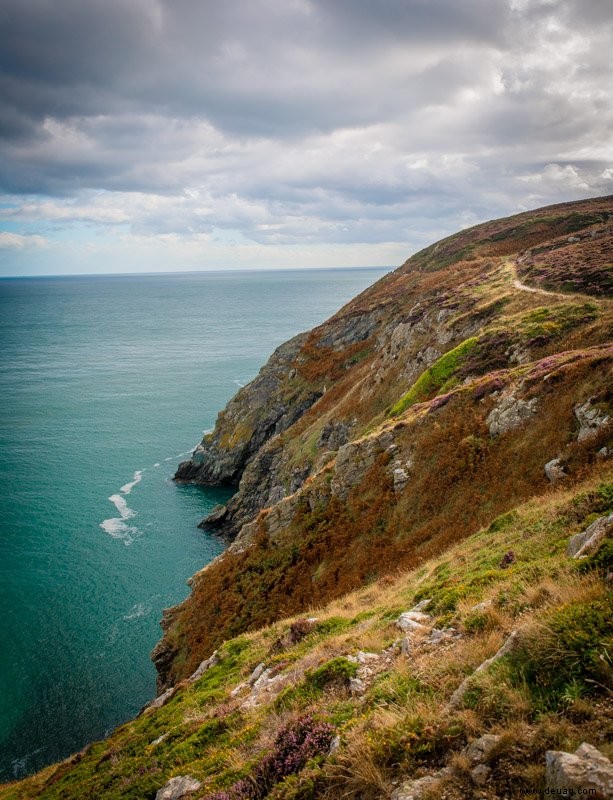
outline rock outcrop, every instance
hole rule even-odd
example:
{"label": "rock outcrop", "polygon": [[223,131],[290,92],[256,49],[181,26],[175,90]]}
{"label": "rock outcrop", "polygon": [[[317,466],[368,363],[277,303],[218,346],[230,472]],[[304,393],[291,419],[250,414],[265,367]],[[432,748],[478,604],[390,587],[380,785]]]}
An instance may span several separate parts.
{"label": "rock outcrop", "polygon": [[585,558],[596,553],[603,543],[606,537],[611,535],[613,531],[613,514],[599,518],[589,525],[584,531],[574,535],[569,542],[567,550],[567,554],[576,559],[580,559]]}
{"label": "rock outcrop", "polygon": [[557,794],[582,794],[599,798],[613,798],[613,763],[596,748],[584,741],[573,753],[558,751],[547,751],[546,756],[546,786]]}

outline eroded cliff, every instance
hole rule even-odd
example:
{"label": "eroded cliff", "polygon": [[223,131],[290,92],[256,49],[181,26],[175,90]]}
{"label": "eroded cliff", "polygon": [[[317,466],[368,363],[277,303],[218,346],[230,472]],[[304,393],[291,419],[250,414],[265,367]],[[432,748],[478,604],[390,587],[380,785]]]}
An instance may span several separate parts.
{"label": "eroded cliff", "polygon": [[[205,655],[226,638],[326,601],[395,570],[412,566],[471,533],[509,507],[552,487],[552,461],[558,468],[558,481],[575,482],[608,454],[612,315],[609,291],[613,219],[613,198],[602,198],[543,209],[477,226],[425,249],[352,301],[326,323],[280,347],[251,384],[241,390],[220,415],[214,430],[179,469],[176,478],[208,484],[236,483],[239,488],[229,504],[203,523],[231,541],[228,551],[192,579],[192,596],[169,614],[163,639],[154,654],[162,688],[187,675]],[[606,421],[583,438],[579,407]]]}

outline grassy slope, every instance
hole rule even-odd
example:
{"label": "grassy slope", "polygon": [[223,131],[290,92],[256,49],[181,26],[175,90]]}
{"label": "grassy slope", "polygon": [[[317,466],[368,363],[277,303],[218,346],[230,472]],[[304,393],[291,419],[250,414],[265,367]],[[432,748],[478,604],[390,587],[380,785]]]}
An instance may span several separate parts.
{"label": "grassy slope", "polygon": [[[226,642],[221,649],[222,660],[194,685],[183,687],[165,707],[119,728],[109,739],[92,745],[86,752],[18,784],[0,789],[1,800],[92,798],[151,798],[170,776],[188,774],[201,780],[204,788],[195,796],[204,798],[255,772],[263,757],[274,749],[276,733],[308,714],[332,724],[342,743],[334,755],[316,757],[295,775],[283,779],[265,796],[277,798],[387,798],[395,782],[408,774],[432,772],[448,763],[456,770],[446,780],[446,797],[471,797],[471,785],[460,750],[468,740],[486,731],[504,734],[490,762],[492,773],[486,797],[520,797],[521,789],[543,785],[545,749],[572,749],[586,739],[613,757],[613,704],[604,687],[613,678],[613,634],[610,584],[604,580],[612,544],[590,561],[575,562],[566,555],[568,538],[613,508],[612,470],[604,467],[575,489],[555,491],[504,514],[482,530],[417,569],[382,580],[318,610],[314,629],[295,644],[280,645],[293,620],[286,620]],[[376,669],[364,695],[351,696],[346,679],[356,668],[344,659],[360,650],[381,653],[401,635],[393,623],[401,612],[427,597],[438,627],[453,625],[463,637],[440,645],[417,644],[409,657],[396,650]],[[281,693],[254,709],[240,708],[248,690],[233,698],[230,693],[262,661],[288,679]],[[458,710],[448,711],[447,702],[460,681],[497,650],[510,630],[520,630],[520,648],[477,679]],[[513,550],[515,561],[506,569],[500,563]],[[473,611],[475,603],[493,601],[484,611]]]}

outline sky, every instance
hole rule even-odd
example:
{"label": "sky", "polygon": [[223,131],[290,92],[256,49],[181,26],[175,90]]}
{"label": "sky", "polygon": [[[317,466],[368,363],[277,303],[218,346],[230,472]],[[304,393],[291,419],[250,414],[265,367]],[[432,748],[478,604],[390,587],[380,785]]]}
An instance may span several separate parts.
{"label": "sky", "polygon": [[392,267],[431,242],[477,222],[552,203],[613,193],[613,6],[610,0],[205,0],[2,0],[0,7],[0,275],[383,265]]}

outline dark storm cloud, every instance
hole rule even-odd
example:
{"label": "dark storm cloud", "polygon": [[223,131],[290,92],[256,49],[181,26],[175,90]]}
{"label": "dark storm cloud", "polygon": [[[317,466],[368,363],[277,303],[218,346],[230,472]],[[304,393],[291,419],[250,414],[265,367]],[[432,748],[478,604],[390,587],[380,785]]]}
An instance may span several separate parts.
{"label": "dark storm cloud", "polygon": [[[8,216],[35,224],[37,220],[85,221],[106,226],[130,224],[137,235],[210,233],[215,230],[235,230],[254,242],[374,242],[411,240],[417,226],[434,231],[440,217],[450,228],[527,205],[613,190],[609,131],[613,126],[611,91],[613,73],[609,55],[613,16],[609,0],[228,0],[4,0],[0,8],[0,186],[11,195]],[[56,197],[56,201],[18,200],[21,195]]]}
{"label": "dark storm cloud", "polygon": [[[0,67],[2,96],[18,113],[39,121],[50,115],[59,119],[82,115],[118,113],[129,104],[134,111],[160,110],[182,116],[204,116],[222,129],[247,134],[289,130],[294,133],[305,126],[321,129],[377,118],[377,112],[391,104],[391,93],[404,81],[402,66],[388,75],[379,71],[387,47],[415,48],[417,56],[430,46],[499,40],[505,11],[504,4],[495,0],[478,0],[464,7],[453,0],[431,3],[424,0],[371,2],[280,2],[276,0],[245,0],[229,3],[176,0],[172,2],[126,0],[4,0],[0,21]],[[385,76],[393,85],[381,86],[377,81]]]}

